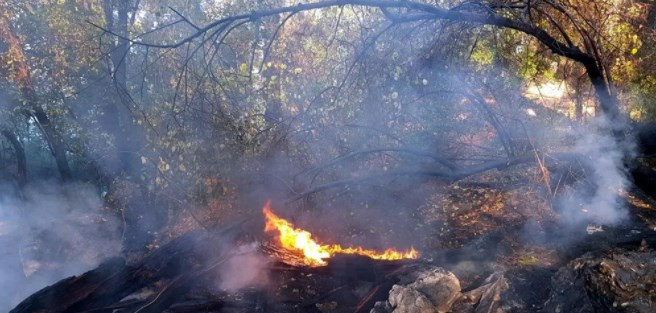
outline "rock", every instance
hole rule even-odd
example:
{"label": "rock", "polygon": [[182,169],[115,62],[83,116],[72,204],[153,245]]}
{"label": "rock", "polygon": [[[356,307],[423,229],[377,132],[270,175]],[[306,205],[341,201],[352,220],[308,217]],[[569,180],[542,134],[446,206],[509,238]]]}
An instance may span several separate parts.
{"label": "rock", "polygon": [[637,251],[615,250],[602,255],[590,253],[584,255],[558,270],[552,281],[552,290],[544,308],[545,312],[553,312],[557,313],[572,312],[656,312],[656,250],[642,249]]}
{"label": "rock", "polygon": [[445,311],[438,311],[438,308],[428,299],[427,295],[413,288],[404,286],[394,285],[390,292],[389,302],[393,309],[392,313],[428,313],[447,312]]}
{"label": "rock", "polygon": [[374,308],[369,312],[372,313],[391,313],[393,309],[388,301],[377,301],[374,306]]}
{"label": "rock", "polygon": [[416,272],[401,279],[400,284],[394,285],[390,291],[388,302],[377,302],[371,313],[383,313],[387,312],[396,313],[435,313],[448,312],[453,304],[461,297],[459,281],[454,274],[438,267],[434,267]]}
{"label": "rock", "polygon": [[477,288],[462,294],[459,281],[454,274],[438,267],[434,267],[417,271],[402,278],[399,284],[393,286],[390,292],[388,301],[378,301],[369,313],[439,313],[443,312],[462,313],[497,313],[521,311],[525,307],[515,294],[504,274],[500,272],[491,275]]}

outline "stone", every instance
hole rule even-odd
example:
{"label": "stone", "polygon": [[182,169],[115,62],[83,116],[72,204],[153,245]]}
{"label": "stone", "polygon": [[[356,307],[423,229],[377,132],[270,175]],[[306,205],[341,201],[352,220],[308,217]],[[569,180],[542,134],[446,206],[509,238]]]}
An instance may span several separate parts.
{"label": "stone", "polygon": [[479,287],[462,294],[459,280],[454,274],[438,267],[430,267],[415,271],[401,278],[398,284],[394,285],[389,293],[388,301],[380,301],[376,303],[370,313],[441,313],[445,312],[458,313],[497,313],[521,311],[526,307],[514,292],[503,272],[496,272],[489,276]]}
{"label": "stone", "polygon": [[387,303],[377,303],[371,313],[383,313],[387,312],[396,313],[436,313],[449,312],[453,304],[461,297],[459,280],[454,274],[438,267],[432,267],[411,274],[401,279],[400,283],[393,286],[390,291]]}

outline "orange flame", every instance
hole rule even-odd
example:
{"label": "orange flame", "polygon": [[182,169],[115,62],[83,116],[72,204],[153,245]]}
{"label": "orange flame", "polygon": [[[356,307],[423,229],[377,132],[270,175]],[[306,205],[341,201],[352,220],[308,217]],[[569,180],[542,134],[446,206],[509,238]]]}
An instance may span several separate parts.
{"label": "orange flame", "polygon": [[418,252],[413,248],[405,252],[401,252],[390,248],[382,252],[370,249],[366,249],[361,247],[343,247],[337,244],[327,245],[318,243],[312,238],[312,234],[305,230],[299,228],[295,228],[293,224],[286,220],[279,217],[270,210],[271,202],[268,200],[263,209],[263,213],[266,219],[265,232],[270,232],[277,231],[279,235],[278,238],[280,244],[284,249],[289,250],[302,255],[306,264],[310,266],[319,266],[328,264],[325,260],[331,257],[335,254],[357,254],[380,260],[390,260],[413,259],[418,258]]}

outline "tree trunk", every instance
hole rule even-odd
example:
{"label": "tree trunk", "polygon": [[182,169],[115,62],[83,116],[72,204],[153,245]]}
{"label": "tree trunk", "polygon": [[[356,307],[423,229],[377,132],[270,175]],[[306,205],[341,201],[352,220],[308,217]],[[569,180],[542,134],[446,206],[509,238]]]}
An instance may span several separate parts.
{"label": "tree trunk", "polygon": [[[118,34],[124,38],[116,38],[116,42],[111,43],[109,54],[113,69],[110,69],[117,97],[109,100],[104,109],[105,117],[103,125],[108,133],[112,134],[115,139],[116,155],[120,164],[120,168],[117,172],[111,173],[112,177],[122,173],[135,178],[140,171],[139,152],[141,133],[135,124],[129,107],[131,100],[128,89],[127,78],[127,66],[129,59],[130,42],[124,37],[128,37],[129,13],[132,9],[130,5],[132,1],[104,0],[103,5],[106,22],[106,28]],[[114,19],[114,12],[116,12],[117,19]]]}
{"label": "tree trunk", "polygon": [[143,252],[146,246],[153,238],[153,233],[163,225],[166,214],[158,210],[157,197],[145,187],[140,178],[142,173],[141,154],[140,150],[145,141],[144,131],[135,121],[132,110],[133,102],[128,89],[127,73],[130,53],[130,42],[124,38],[129,37],[130,13],[136,14],[136,7],[134,1],[124,0],[103,0],[103,7],[107,24],[106,28],[123,38],[114,37],[108,54],[111,62],[110,72],[115,90],[115,96],[109,100],[105,107],[107,118],[103,123],[106,127],[106,131],[114,137],[118,167],[109,174],[113,179],[123,175],[121,184],[113,184],[112,189],[130,188],[139,196],[126,198],[121,204],[125,211],[126,227],[126,234],[123,247],[124,252]]}
{"label": "tree trunk", "polygon": [[[611,87],[608,82],[604,77],[603,72],[595,62],[587,62],[582,65],[584,65],[589,78],[595,90],[600,108],[605,115],[609,122],[614,123],[621,121],[621,115],[616,97],[611,92]],[[610,75],[608,72],[606,75]]]}
{"label": "tree trunk", "polygon": [[59,134],[42,108],[33,100],[30,106],[35,111],[31,113],[37,121],[44,135],[46,141],[49,145],[51,152],[54,157],[62,179],[66,181],[72,179],[72,172],[68,164],[65,148],[65,144],[63,139]]}
{"label": "tree trunk", "polygon": [[1,131],[3,135],[11,144],[14,150],[15,155],[17,162],[17,174],[16,178],[19,186],[22,187],[26,184],[27,178],[26,156],[22,145],[15,134],[9,130],[6,129]]}

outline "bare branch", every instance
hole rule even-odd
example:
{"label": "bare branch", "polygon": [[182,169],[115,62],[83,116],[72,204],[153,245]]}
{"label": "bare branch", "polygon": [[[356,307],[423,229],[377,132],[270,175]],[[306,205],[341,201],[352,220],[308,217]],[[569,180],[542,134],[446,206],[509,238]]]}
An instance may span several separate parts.
{"label": "bare branch", "polygon": [[184,21],[192,27],[198,31],[200,31],[200,28],[193,23],[187,18],[175,9],[173,7],[169,7],[169,9],[173,11],[177,15]]}

